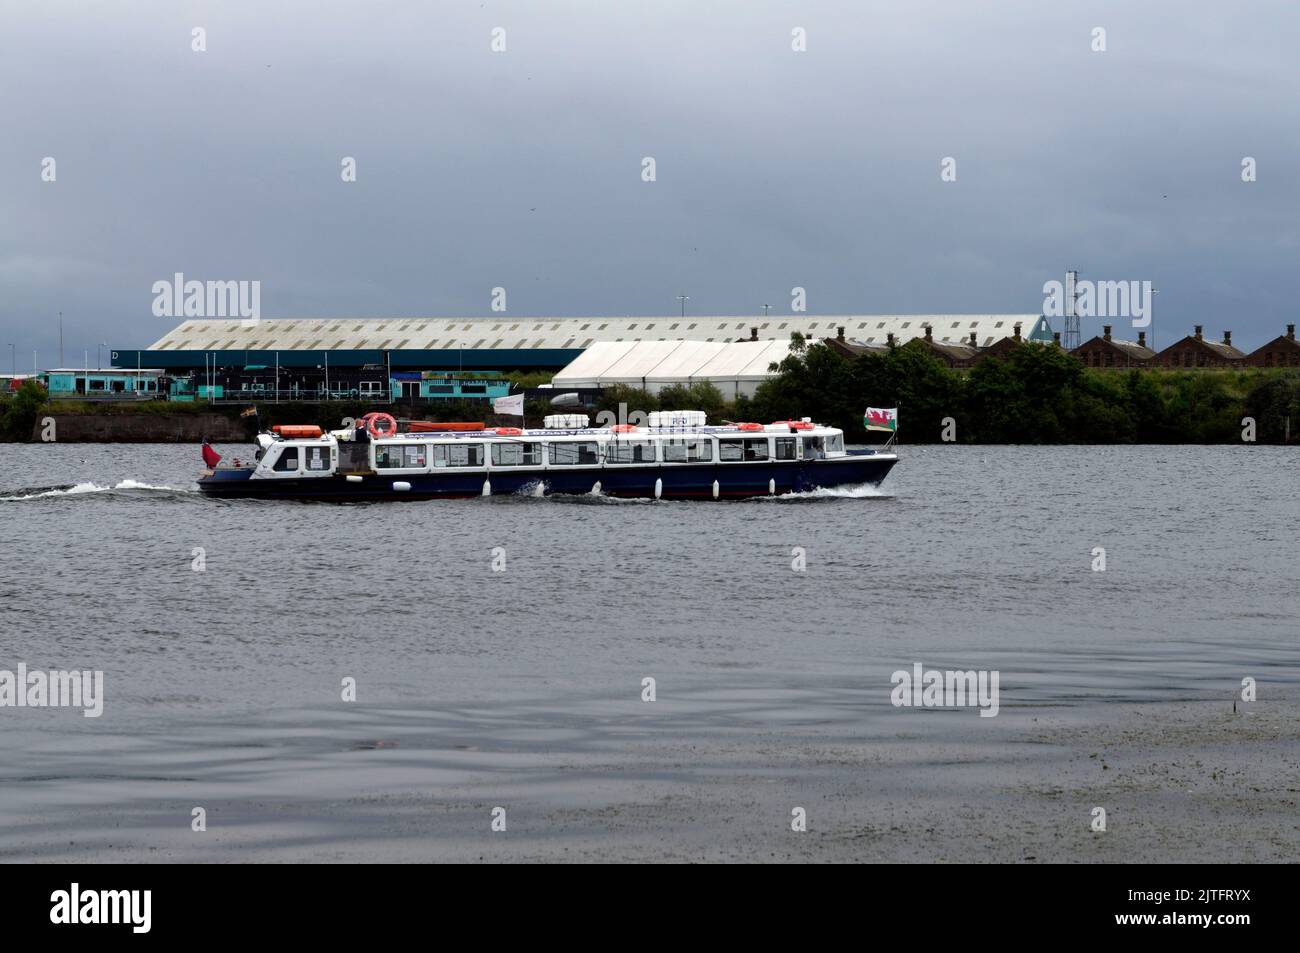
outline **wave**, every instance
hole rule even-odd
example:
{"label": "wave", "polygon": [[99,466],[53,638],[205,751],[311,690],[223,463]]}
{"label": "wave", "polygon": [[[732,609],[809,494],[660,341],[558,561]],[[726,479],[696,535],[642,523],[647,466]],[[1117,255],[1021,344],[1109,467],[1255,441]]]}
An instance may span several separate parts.
{"label": "wave", "polygon": [[856,499],[879,498],[894,498],[894,493],[881,489],[878,485],[866,484],[856,484],[825,488],[817,488],[809,491],[785,493],[774,497],[762,497],[762,499],[781,501],[792,501],[812,499]]}
{"label": "wave", "polygon": [[13,502],[124,491],[162,492],[176,494],[194,493],[194,489],[154,485],[131,479],[125,479],[112,486],[101,485],[93,482],[26,488],[10,491],[10,495],[0,496],[0,502]]}

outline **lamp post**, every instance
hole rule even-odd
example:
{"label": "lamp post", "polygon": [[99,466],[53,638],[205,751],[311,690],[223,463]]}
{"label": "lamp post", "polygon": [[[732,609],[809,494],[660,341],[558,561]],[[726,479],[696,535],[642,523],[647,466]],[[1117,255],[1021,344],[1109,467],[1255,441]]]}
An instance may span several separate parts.
{"label": "lamp post", "polygon": [[1157,350],[1156,339],[1156,327],[1154,321],[1154,297],[1161,292],[1153,287],[1152,291],[1151,314],[1149,315],[1151,322],[1151,349],[1153,352]]}
{"label": "lamp post", "polygon": [[689,299],[689,295],[681,294],[676,297],[681,303],[681,315],[684,319],[685,307],[685,302]]}

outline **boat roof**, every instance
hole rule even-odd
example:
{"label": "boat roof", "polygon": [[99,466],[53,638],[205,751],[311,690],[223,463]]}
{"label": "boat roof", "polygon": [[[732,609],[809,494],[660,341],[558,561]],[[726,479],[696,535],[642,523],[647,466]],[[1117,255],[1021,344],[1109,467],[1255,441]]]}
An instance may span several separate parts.
{"label": "boat roof", "polygon": [[[763,430],[742,429],[736,424],[727,425],[672,427],[656,427],[640,426],[634,431],[615,431],[608,427],[523,429],[519,434],[501,434],[490,428],[474,431],[400,432],[391,436],[371,437],[370,442],[382,443],[407,441],[424,442],[431,440],[449,440],[520,439],[527,437],[574,437],[578,436],[609,437],[625,440],[652,437],[731,436],[758,438],[771,435],[821,435],[842,433],[841,429],[817,424],[799,429],[782,429],[780,424],[763,425]],[[309,443],[334,439],[327,431],[318,436],[302,437],[272,433],[269,435],[279,440]]]}
{"label": "boat roof", "polygon": [[523,429],[520,434],[499,434],[490,428],[479,431],[451,431],[420,433],[401,432],[391,437],[371,438],[372,442],[394,441],[408,439],[418,441],[430,439],[468,439],[572,436],[606,436],[621,439],[634,439],[640,437],[738,436],[759,437],[771,435],[823,435],[829,433],[841,433],[841,429],[815,424],[810,428],[796,430],[774,429],[772,425],[765,425],[763,430],[742,429],[736,425],[677,427],[639,427],[634,431],[615,431],[607,427]]}

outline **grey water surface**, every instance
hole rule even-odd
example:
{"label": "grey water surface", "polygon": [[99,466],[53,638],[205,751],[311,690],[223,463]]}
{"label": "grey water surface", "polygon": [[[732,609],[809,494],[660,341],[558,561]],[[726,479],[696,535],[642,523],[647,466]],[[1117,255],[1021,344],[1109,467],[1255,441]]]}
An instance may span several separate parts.
{"label": "grey water surface", "polygon": [[[691,788],[724,771],[757,771],[752,752],[806,743],[917,737],[992,752],[1016,720],[1063,713],[1084,723],[1109,706],[1231,699],[1245,676],[1292,696],[1300,679],[1300,499],[1296,450],[1272,447],[908,447],[885,486],[734,503],[525,498],[345,505],[204,500],[193,485],[201,463],[195,446],[0,445],[0,668],[103,670],[104,714],[92,720],[74,710],[0,708],[0,858],[61,859],[179,848],[192,804],[211,803],[253,848],[290,844],[312,859],[329,859],[353,838],[399,845],[403,830],[383,800],[420,795],[480,814],[508,795],[559,812],[589,806],[581,772],[636,748],[636,779]],[[997,718],[898,709],[889,704],[893,670],[929,667],[999,671],[1002,708]],[[745,756],[726,763],[727,738],[746,738]],[[342,679],[356,679],[356,702],[341,700]],[[643,678],[655,679],[656,701],[642,701]],[[1106,571],[1093,571],[1095,546],[1105,548]]]}

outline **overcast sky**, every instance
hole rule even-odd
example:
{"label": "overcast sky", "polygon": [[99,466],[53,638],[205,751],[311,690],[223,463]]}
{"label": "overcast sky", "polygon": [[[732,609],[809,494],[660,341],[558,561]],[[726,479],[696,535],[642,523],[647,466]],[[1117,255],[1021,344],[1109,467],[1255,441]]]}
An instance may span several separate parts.
{"label": "overcast sky", "polygon": [[[57,311],[64,311],[64,364],[80,363],[83,349],[147,346],[178,322],[152,315],[152,284],[179,271],[196,280],[260,280],[263,317],[490,316],[491,289],[504,286],[510,315],[669,314],[684,291],[692,314],[789,312],[793,286],[806,287],[809,313],[1040,312],[1043,283],[1073,267],[1092,280],[1152,280],[1161,347],[1202,323],[1216,339],[1226,327],[1249,350],[1297,319],[1292,279],[1300,256],[1300,4],[1285,0],[1226,2],[830,2],[558,0],[334,3],[327,0],[75,3],[0,1],[0,345],[16,344],[19,369],[57,364]],[[940,181],[941,159],[956,158],[956,182]],[[1241,181],[1244,156],[1256,159],[1258,182]],[[357,182],[341,181],[343,157],[356,158]],[[642,158],[655,158],[657,181],[642,182]],[[206,53],[191,50],[194,27],[206,29]],[[491,51],[493,28],[505,28],[506,52]],[[41,181],[44,158],[56,159],[56,182]],[[806,30],[806,53],[791,50],[793,29]],[[1105,28],[1106,52],[1093,52],[1093,28]],[[1084,321],[1085,339],[1104,322]]]}

